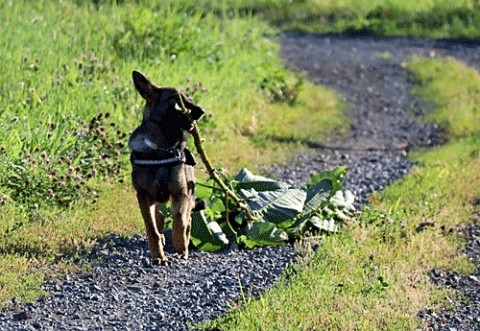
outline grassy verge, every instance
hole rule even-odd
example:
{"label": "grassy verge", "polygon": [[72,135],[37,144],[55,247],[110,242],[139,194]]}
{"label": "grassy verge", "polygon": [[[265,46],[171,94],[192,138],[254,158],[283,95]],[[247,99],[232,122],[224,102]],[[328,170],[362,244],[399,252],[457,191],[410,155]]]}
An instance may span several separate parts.
{"label": "grassy verge", "polygon": [[[202,326],[206,329],[228,330],[412,330],[419,327],[417,313],[426,307],[434,308],[444,304],[446,292],[433,286],[429,281],[428,272],[433,268],[469,272],[473,271],[473,267],[466,257],[458,253],[463,242],[456,235],[457,227],[467,224],[473,212],[478,211],[478,199],[480,195],[480,138],[477,125],[479,114],[472,99],[479,95],[468,91],[476,91],[480,83],[480,74],[453,60],[432,60],[417,58],[410,60],[409,67],[421,82],[416,92],[433,103],[436,109],[431,118],[446,124],[448,134],[452,137],[462,136],[445,145],[430,151],[417,151],[413,157],[419,162],[412,172],[380,193],[373,195],[370,207],[364,209],[358,223],[351,225],[340,234],[324,238],[310,262],[291,275],[287,282],[282,282],[256,300],[246,300],[242,309],[236,309],[220,319]],[[457,131],[454,119],[473,115],[472,120],[461,122],[461,136]],[[456,115],[444,117],[443,113]],[[458,107],[458,104],[471,106]]]}
{"label": "grassy verge", "polygon": [[[480,123],[480,86],[478,82],[478,76],[470,67],[451,58],[438,59],[437,61],[429,61],[422,58],[413,58],[410,65],[421,85],[416,91],[416,95],[428,102],[436,109],[435,113],[428,116],[426,120],[433,120],[442,125],[451,137],[457,138],[469,136],[478,136],[480,133],[480,126],[473,123]],[[451,71],[444,70],[445,67],[451,69]]]}
{"label": "grassy verge", "polygon": [[144,231],[133,192],[130,188],[128,152],[125,146],[128,135],[140,121],[142,102],[131,84],[131,70],[140,70],[159,84],[181,87],[206,109],[207,114],[200,123],[207,150],[213,162],[234,173],[241,167],[258,168],[263,164],[285,161],[291,148],[306,149],[307,142],[329,135],[332,130],[340,130],[348,125],[340,111],[341,103],[332,91],[311,84],[283,68],[273,30],[256,18],[231,11],[226,15],[210,12],[194,3],[178,4],[126,1],[122,3],[82,1],[43,1],[0,1],[0,28],[2,53],[0,87],[0,192],[0,303],[17,296],[20,300],[31,300],[40,294],[40,284],[45,276],[61,273],[74,267],[71,257],[80,254],[106,233],[130,234]]}

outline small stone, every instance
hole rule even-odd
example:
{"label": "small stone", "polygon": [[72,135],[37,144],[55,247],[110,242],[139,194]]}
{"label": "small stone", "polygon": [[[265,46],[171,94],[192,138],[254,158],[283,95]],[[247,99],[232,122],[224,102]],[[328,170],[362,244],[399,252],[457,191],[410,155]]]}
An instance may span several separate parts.
{"label": "small stone", "polygon": [[22,312],[15,313],[13,316],[13,317],[16,321],[20,321],[25,320],[29,318],[26,312],[24,311],[20,311]]}
{"label": "small stone", "polygon": [[480,279],[477,277],[473,275],[469,275],[468,277],[475,282],[480,283]]}

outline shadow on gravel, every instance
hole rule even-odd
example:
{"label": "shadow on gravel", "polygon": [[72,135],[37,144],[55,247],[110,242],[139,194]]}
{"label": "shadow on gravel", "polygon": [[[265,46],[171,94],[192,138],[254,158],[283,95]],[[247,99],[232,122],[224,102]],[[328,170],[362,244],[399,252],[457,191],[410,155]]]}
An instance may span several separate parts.
{"label": "shadow on gravel", "polygon": [[[85,252],[84,257],[84,263],[93,263],[98,262],[110,264],[114,267],[135,260],[141,262],[146,267],[154,267],[151,263],[150,252],[146,238],[144,234],[137,234],[130,236],[120,236],[111,232],[104,237],[97,240],[97,242],[90,252]],[[170,228],[165,228],[165,245],[164,249],[167,256],[171,262],[184,264],[188,262],[182,258],[176,252],[173,246],[172,231]],[[207,254],[199,251],[190,243],[190,250],[193,255],[202,254]],[[209,254],[226,254],[227,250]]]}
{"label": "shadow on gravel", "polygon": [[[307,139],[302,139],[290,137],[284,137],[272,135],[268,135],[266,138],[273,141],[283,143],[298,143],[306,146],[312,149],[328,150],[333,151],[397,151],[406,152],[410,147],[406,145],[392,146],[365,147],[357,146],[337,145],[321,143],[320,142]],[[433,146],[439,145],[445,141],[443,140],[434,142],[433,141]],[[430,145],[426,147],[433,147]]]}

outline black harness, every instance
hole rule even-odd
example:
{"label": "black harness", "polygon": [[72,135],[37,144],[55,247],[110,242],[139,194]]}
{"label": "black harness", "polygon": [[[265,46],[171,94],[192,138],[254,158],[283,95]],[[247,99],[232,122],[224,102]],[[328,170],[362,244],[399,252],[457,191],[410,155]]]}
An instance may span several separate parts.
{"label": "black harness", "polygon": [[139,167],[150,168],[171,167],[182,163],[186,163],[187,159],[185,152],[181,152],[176,146],[169,148],[160,148],[152,149],[152,153],[145,153],[131,152],[131,163],[134,165]]}

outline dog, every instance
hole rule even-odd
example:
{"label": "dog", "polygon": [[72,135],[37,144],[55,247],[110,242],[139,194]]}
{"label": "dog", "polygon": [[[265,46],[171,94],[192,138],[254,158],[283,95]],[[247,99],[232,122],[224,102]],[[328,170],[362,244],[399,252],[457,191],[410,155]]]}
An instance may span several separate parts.
{"label": "dog", "polygon": [[[153,263],[168,265],[168,259],[165,254],[164,216],[160,209],[160,204],[171,201],[171,208],[173,219],[173,245],[175,249],[183,258],[188,259],[188,250],[191,228],[191,212],[204,209],[204,201],[194,197],[195,185],[195,176],[194,171],[195,159],[186,146],[185,132],[190,132],[193,128],[194,122],[204,114],[204,110],[193,102],[187,95],[173,87],[159,87],[138,71],[132,71],[132,77],[135,88],[145,101],[141,125],[132,132],[128,144],[131,151],[132,175],[132,182],[135,189],[140,209],[146,228],[147,237]],[[180,111],[185,106],[189,114]]]}

